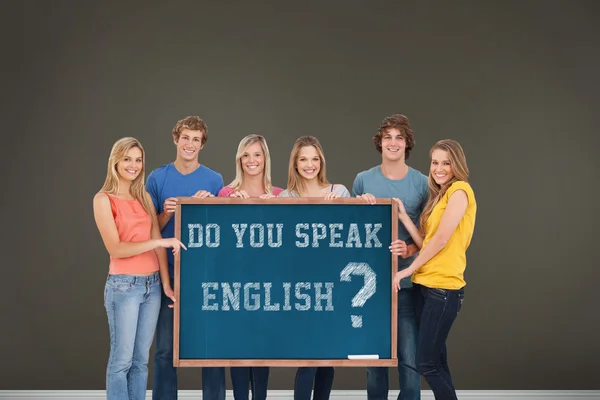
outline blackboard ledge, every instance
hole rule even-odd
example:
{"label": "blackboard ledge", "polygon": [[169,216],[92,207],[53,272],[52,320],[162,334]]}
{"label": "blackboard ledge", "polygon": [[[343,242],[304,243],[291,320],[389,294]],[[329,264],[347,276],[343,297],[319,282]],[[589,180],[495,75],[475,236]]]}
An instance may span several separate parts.
{"label": "blackboard ledge", "polygon": [[244,360],[238,359],[229,360],[225,359],[180,359],[174,361],[174,367],[222,367],[261,366],[284,367],[317,366],[357,367],[372,367],[376,366],[387,367],[394,367],[398,365],[397,359],[353,359],[313,360],[283,359],[273,359],[269,360],[255,359]]}

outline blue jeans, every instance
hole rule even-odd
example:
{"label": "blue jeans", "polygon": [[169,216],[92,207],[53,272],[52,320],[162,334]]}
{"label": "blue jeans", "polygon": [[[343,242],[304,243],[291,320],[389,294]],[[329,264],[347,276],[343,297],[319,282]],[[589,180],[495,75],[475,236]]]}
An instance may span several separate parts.
{"label": "blue jeans", "polygon": [[231,367],[230,371],[233,389],[234,400],[249,400],[249,384],[252,394],[252,400],[266,400],[267,396],[267,390],[269,374],[270,370],[269,367]]}
{"label": "blue jeans", "polygon": [[453,400],[457,399],[447,360],[446,341],[453,323],[461,309],[464,298],[464,289],[454,290],[428,288],[420,285],[415,285],[415,306],[419,327],[417,358],[419,372],[423,375],[432,390],[436,400]]}
{"label": "blue jeans", "polygon": [[[417,371],[416,364],[417,337],[418,333],[413,300],[413,292],[412,288],[402,288],[398,293],[397,342],[398,374],[400,392],[398,396],[398,400],[420,400],[420,376]],[[389,378],[388,367],[369,367],[367,370],[367,396],[368,400],[388,400]]]}
{"label": "blue jeans", "polygon": [[110,336],[110,351],[106,375],[106,390],[107,400],[145,400],[147,386],[149,350],[153,339],[160,307],[162,287],[158,272],[149,276],[115,275],[109,275],[105,284],[104,301],[108,319]]}
{"label": "blue jeans", "polygon": [[[173,308],[167,307],[173,302],[161,291],[162,295],[162,299],[156,332],[156,347],[154,363],[154,369],[152,395],[152,400],[177,400],[177,373],[176,369],[173,365],[173,343],[174,313]],[[204,400],[225,400],[225,369],[222,367],[204,367],[202,370],[202,396]],[[173,281],[171,281],[171,287],[173,287]]]}
{"label": "blue jeans", "polygon": [[314,391],[313,400],[327,400],[329,399],[334,377],[334,367],[300,367],[297,371],[294,386],[294,400],[310,400],[314,383]]}

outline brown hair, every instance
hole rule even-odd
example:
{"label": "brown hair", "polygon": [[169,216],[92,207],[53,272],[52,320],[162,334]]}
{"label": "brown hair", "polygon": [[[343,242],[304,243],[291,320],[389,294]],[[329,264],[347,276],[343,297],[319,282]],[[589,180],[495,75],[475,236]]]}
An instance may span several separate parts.
{"label": "brown hair", "polygon": [[180,120],[176,124],[173,129],[172,134],[175,140],[178,141],[182,131],[185,129],[188,129],[194,131],[199,131],[203,133],[201,143],[203,147],[207,139],[207,126],[201,118],[197,116],[189,116],[185,118]]}
{"label": "brown hair", "polygon": [[289,160],[288,177],[287,190],[296,192],[299,196],[304,191],[305,187],[302,176],[299,173],[296,167],[298,156],[301,148],[309,146],[313,146],[316,150],[320,159],[320,169],[317,178],[319,184],[323,186],[329,184],[329,183],[326,177],[326,163],[323,149],[317,138],[312,136],[302,136],[296,140],[291,152]]}
{"label": "brown hair", "polygon": [[406,141],[405,154],[405,160],[408,160],[412,149],[414,148],[415,142],[413,135],[413,132],[410,126],[409,120],[405,115],[399,114],[394,114],[394,115],[386,117],[381,123],[379,127],[378,132],[373,138],[373,141],[377,150],[381,153],[382,151],[382,146],[381,146],[383,135],[387,133],[392,129],[397,129],[405,140]]}
{"label": "brown hair", "polygon": [[468,182],[469,174],[469,170],[467,164],[466,157],[461,146],[457,141],[450,139],[445,139],[437,142],[431,149],[429,155],[431,164],[432,154],[435,150],[442,150],[447,152],[450,163],[454,176],[452,179],[441,186],[436,183],[431,173],[431,167],[428,179],[429,193],[428,200],[420,217],[420,232],[425,235],[425,225],[433,209],[445,194],[447,190],[454,182],[459,181]]}

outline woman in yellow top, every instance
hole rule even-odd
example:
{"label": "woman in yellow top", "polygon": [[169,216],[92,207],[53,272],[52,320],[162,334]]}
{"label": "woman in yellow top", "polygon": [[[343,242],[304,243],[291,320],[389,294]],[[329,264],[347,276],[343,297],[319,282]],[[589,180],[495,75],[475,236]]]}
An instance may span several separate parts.
{"label": "woman in yellow top", "polygon": [[[462,148],[458,142],[449,139],[437,142],[430,151],[429,198],[420,219],[420,228],[416,227],[407,214],[400,199],[394,199],[398,205],[400,221],[404,224],[417,246],[421,248],[420,253],[409,267],[396,273],[393,281],[394,289],[400,291],[400,280],[412,274],[415,311],[419,328],[417,354],[417,363],[420,374],[426,379],[437,400],[457,399],[447,362],[446,341],[453,323],[461,308],[464,296],[464,272],[466,265],[466,252],[473,234],[477,207],[473,190],[468,183],[469,173],[465,156]],[[390,248],[392,253],[396,255],[400,253],[399,244],[395,243]]]}

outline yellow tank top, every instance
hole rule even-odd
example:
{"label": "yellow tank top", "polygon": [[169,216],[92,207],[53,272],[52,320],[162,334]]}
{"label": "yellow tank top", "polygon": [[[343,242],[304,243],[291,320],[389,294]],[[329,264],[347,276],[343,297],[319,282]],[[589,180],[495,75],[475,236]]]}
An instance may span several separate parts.
{"label": "yellow tank top", "polygon": [[436,232],[451,195],[458,190],[463,190],[468,198],[468,205],[463,217],[444,248],[414,273],[412,277],[413,282],[427,287],[434,288],[450,289],[454,290],[459,289],[466,285],[464,278],[464,273],[466,266],[466,251],[470,244],[474,229],[477,206],[473,190],[467,182],[457,181],[452,184],[433,210],[426,222],[426,233],[422,247],[426,246]]}

